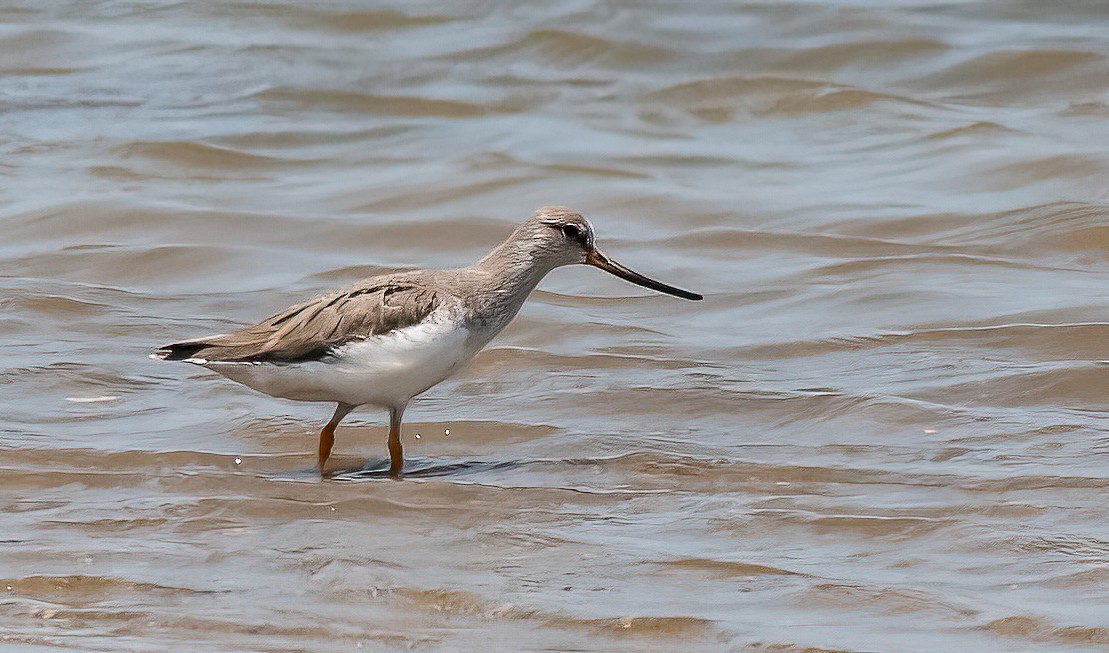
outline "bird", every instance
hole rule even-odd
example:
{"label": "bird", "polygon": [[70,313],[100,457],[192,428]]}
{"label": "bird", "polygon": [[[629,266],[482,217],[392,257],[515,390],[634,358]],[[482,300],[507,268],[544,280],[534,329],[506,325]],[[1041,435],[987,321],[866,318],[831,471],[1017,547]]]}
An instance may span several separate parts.
{"label": "bird", "polygon": [[648,278],[614,261],[597,249],[593,225],[578,210],[563,206],[547,206],[537,210],[487,255],[469,267],[447,270],[415,270],[375,276],[293,306],[253,325],[231,332],[186,340],[160,347],[150,358],[198,365],[267,395],[305,402],[336,403],[333,415],[319,433],[316,468],[325,477],[338,425],[356,407],[370,405],[389,411],[389,475],[400,479],[404,464],[400,425],[409,402],[458,371],[514,319],[531,292],[550,271],[563,266],[582,264],[597,267],[632,283],[686,300],[702,300],[704,296]]}

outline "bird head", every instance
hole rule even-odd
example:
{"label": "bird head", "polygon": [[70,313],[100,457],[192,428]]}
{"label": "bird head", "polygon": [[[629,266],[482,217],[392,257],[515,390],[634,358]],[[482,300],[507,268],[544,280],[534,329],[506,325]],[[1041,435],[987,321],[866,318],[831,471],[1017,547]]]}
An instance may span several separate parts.
{"label": "bird head", "polygon": [[630,269],[609,258],[596,247],[593,226],[581,213],[572,208],[561,206],[549,206],[539,209],[521,228],[521,235],[529,237],[531,247],[554,267],[576,264],[591,265],[637,285],[689,300],[702,300],[702,295],[677,288],[649,278]]}

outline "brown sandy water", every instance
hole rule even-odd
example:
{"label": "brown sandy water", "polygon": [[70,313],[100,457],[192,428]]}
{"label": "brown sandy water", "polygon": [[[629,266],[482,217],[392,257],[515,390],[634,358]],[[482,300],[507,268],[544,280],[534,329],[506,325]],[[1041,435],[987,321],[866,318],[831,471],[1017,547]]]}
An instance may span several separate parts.
{"label": "brown sandy water", "polygon": [[[557,2],[553,3],[53,2],[22,0],[0,10],[0,646],[12,650],[802,651],[1109,651],[1109,204],[1109,11],[1102,2]],[[605,249],[632,268],[707,294],[700,305],[652,294],[586,268],[553,273],[516,321],[473,365],[409,408],[406,438],[415,474],[399,483],[355,473],[323,483],[311,471],[316,432],[330,408],[269,399],[201,370],[146,360],[152,346],[253,321],[297,300],[385,269],[461,265],[479,257],[537,205],[567,203],[592,216]],[[384,458],[384,415],[361,410],[340,429],[337,451],[350,469],[370,468]]]}

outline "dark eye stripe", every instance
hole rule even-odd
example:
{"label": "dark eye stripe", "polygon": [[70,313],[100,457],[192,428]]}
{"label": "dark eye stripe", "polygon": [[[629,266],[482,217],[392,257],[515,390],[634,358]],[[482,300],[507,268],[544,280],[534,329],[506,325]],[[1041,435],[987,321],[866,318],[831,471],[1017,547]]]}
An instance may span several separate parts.
{"label": "dark eye stripe", "polygon": [[577,242],[584,248],[589,248],[587,233],[576,225],[563,225],[563,233],[569,238]]}
{"label": "dark eye stripe", "polygon": [[581,228],[576,225],[570,224],[555,224],[547,223],[550,228],[559,230],[566,237],[579,243],[584,247],[589,248],[586,234]]}

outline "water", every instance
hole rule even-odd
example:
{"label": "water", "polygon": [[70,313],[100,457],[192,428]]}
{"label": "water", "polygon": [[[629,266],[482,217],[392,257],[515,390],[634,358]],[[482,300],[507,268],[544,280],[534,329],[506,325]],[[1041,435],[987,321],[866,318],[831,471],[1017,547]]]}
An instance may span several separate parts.
{"label": "water", "polygon": [[[1106,424],[1109,255],[1109,11],[1099,2],[960,2],[663,3],[587,1],[544,3],[46,2],[26,0],[0,8],[0,351],[0,635],[11,650],[95,650],[776,651],[1080,651],[1109,649],[1109,436]],[[359,410],[340,429],[335,453],[348,472],[324,483],[312,471],[316,432],[331,408],[270,399],[198,369],[147,360],[153,346],[254,321],[294,302],[382,270],[463,265],[481,256],[538,205],[571,204],[592,218],[606,252],[641,272],[707,295],[699,305],[649,293],[586,267],[553,273],[515,322],[471,367],[409,408],[405,439],[414,474],[400,483],[381,478],[386,416]]]}

